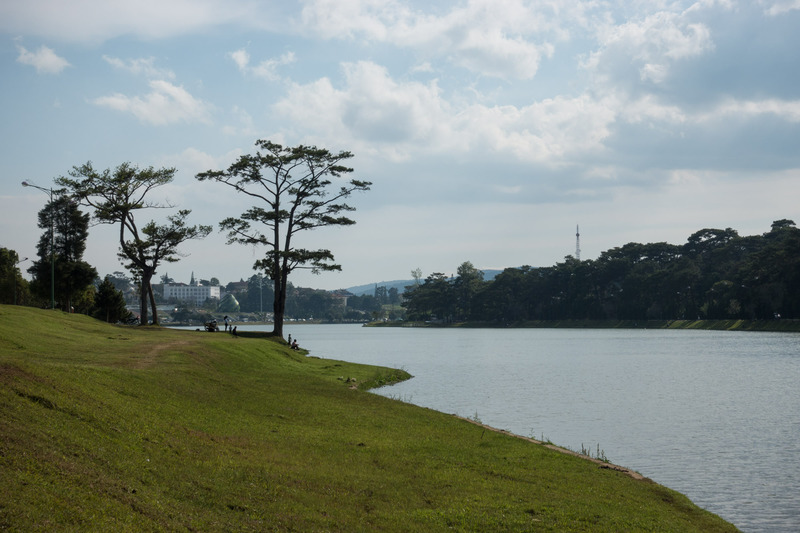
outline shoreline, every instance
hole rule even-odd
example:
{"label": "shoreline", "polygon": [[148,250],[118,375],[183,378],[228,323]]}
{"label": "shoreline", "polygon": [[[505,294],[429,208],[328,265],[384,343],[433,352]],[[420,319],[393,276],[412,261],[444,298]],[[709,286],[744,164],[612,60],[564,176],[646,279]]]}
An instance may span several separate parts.
{"label": "shoreline", "polygon": [[481,422],[465,417],[459,415],[453,414],[455,418],[471,423],[486,430],[506,435],[539,445],[554,451],[586,460],[596,464],[599,468],[613,470],[625,474],[633,479],[650,483],[655,483],[653,480],[631,469],[606,461],[559,446],[550,442],[547,442],[517,434],[506,430],[487,425]]}

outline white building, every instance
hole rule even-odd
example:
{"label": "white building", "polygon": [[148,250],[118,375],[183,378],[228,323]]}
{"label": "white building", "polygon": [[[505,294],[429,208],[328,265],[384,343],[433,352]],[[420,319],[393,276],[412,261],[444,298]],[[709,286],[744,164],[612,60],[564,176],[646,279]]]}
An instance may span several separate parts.
{"label": "white building", "polygon": [[180,283],[175,284],[165,284],[163,288],[163,297],[167,300],[173,298],[180,301],[186,302],[190,302],[196,305],[202,305],[208,299],[213,299],[220,300],[220,286],[208,286],[188,285]]}

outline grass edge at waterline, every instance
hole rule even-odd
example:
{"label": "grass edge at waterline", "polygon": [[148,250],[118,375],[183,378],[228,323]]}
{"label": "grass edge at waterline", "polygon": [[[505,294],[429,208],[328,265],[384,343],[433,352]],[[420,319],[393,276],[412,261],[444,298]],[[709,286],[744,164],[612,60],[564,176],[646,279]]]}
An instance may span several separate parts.
{"label": "grass edge at waterline", "polygon": [[359,390],[364,383],[401,379],[400,371],[312,357],[290,350],[281,340],[159,328],[110,326],[84,316],[0,305],[0,433],[3,443],[0,452],[0,528],[14,530],[110,530],[125,531],[189,529],[205,531],[447,531],[736,531],[734,527],[674,491],[501,431],[490,431],[462,419]]}

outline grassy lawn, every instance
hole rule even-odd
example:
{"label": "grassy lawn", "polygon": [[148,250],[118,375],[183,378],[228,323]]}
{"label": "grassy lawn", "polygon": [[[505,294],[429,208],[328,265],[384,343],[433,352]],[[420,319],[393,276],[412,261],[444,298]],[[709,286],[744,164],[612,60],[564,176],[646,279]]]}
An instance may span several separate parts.
{"label": "grassy lawn", "polygon": [[268,338],[164,329],[110,326],[83,316],[0,305],[0,529],[18,531],[142,531],[165,530],[232,531],[736,531],[733,527],[676,492],[506,434],[489,431],[467,421],[365,392],[369,384],[401,379],[401,371],[308,357]]}

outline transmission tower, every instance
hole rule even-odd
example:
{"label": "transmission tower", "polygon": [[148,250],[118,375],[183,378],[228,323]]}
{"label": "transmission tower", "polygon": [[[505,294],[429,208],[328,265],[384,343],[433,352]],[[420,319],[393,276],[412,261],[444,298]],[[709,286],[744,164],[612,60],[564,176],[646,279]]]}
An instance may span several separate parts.
{"label": "transmission tower", "polygon": [[576,225],[576,246],[575,257],[579,262],[580,260],[580,238],[579,225]]}

